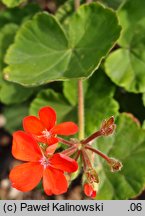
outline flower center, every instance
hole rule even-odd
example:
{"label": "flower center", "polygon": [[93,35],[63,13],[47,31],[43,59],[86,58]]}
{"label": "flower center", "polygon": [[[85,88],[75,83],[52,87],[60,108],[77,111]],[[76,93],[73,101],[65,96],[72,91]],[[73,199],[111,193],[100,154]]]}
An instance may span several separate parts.
{"label": "flower center", "polygon": [[48,139],[49,138],[51,137],[51,133],[46,129],[43,131],[42,132],[43,136]]}
{"label": "flower center", "polygon": [[48,159],[46,157],[42,157],[42,159],[40,161],[41,165],[45,166],[44,167],[45,170],[49,164],[50,164]]}

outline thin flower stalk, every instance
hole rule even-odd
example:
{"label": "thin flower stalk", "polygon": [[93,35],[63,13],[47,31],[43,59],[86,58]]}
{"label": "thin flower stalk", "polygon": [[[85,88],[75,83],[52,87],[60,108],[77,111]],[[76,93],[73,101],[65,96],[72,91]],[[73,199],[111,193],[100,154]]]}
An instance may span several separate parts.
{"label": "thin flower stalk", "polygon": [[109,163],[110,162],[110,158],[106,155],[100,151],[96,149],[95,149],[89,145],[86,145],[85,148],[86,149],[90,150],[95,153],[102,157],[103,158]]}
{"label": "thin flower stalk", "polygon": [[84,171],[88,171],[87,170],[92,168],[92,164],[91,163],[88,155],[84,149],[80,152],[82,153],[82,157],[84,164]]}
{"label": "thin flower stalk", "polygon": [[72,155],[77,151],[77,147],[75,146],[73,146],[61,152],[63,154],[67,156],[71,156]]}
{"label": "thin flower stalk", "polygon": [[91,135],[87,138],[81,141],[82,144],[86,144],[90,143],[95,139],[101,136],[102,136],[102,134],[101,130],[100,130],[96,132]]}

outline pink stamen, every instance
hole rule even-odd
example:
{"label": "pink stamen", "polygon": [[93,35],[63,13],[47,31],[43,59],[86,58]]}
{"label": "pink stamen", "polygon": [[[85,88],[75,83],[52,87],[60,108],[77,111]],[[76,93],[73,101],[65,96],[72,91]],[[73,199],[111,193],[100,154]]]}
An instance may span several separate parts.
{"label": "pink stamen", "polygon": [[46,169],[49,164],[50,164],[48,159],[46,157],[42,157],[42,159],[38,162],[42,163],[40,164],[44,166],[44,169]]}
{"label": "pink stamen", "polygon": [[47,138],[47,139],[51,137],[51,134],[46,128],[43,132],[42,130],[43,137]]}

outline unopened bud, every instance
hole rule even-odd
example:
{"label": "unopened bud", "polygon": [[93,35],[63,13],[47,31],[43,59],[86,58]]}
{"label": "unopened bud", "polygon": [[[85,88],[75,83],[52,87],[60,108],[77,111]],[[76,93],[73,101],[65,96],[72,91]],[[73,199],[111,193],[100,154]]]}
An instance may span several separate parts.
{"label": "unopened bud", "polygon": [[99,183],[99,178],[97,172],[92,168],[93,169],[88,169],[85,174],[86,174],[87,181],[92,184],[92,183],[96,182],[94,183]]}
{"label": "unopened bud", "polygon": [[110,158],[109,164],[111,168],[111,172],[115,172],[120,171],[123,166],[121,162],[113,158]]}
{"label": "unopened bud", "polygon": [[85,195],[91,197],[91,198],[95,198],[96,196],[96,191],[93,186],[94,185],[88,184],[90,183],[85,183],[84,186],[84,191]]}
{"label": "unopened bud", "polygon": [[110,135],[115,131],[116,125],[114,123],[114,117],[113,116],[111,117],[107,120],[104,120],[102,124],[101,131],[102,135],[106,136]]}

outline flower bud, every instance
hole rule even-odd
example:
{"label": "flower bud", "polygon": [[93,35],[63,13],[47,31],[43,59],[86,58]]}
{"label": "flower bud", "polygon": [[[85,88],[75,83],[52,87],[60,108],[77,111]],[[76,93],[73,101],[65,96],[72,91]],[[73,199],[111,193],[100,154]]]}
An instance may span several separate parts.
{"label": "flower bud", "polygon": [[123,166],[121,162],[113,158],[110,158],[109,164],[111,168],[111,172],[115,172],[120,171]]}
{"label": "flower bud", "polygon": [[90,197],[95,198],[96,196],[96,192],[91,184],[87,183],[85,183],[84,186],[84,191],[85,195]]}
{"label": "flower bud", "polygon": [[106,136],[111,135],[114,131],[116,127],[116,125],[114,123],[114,117],[113,116],[108,119],[109,120],[104,120],[102,124],[101,131],[102,135]]}
{"label": "flower bud", "polygon": [[87,180],[90,184],[91,184],[95,182],[95,183],[99,183],[99,178],[97,172],[92,168],[93,169],[89,169],[85,172]]}

